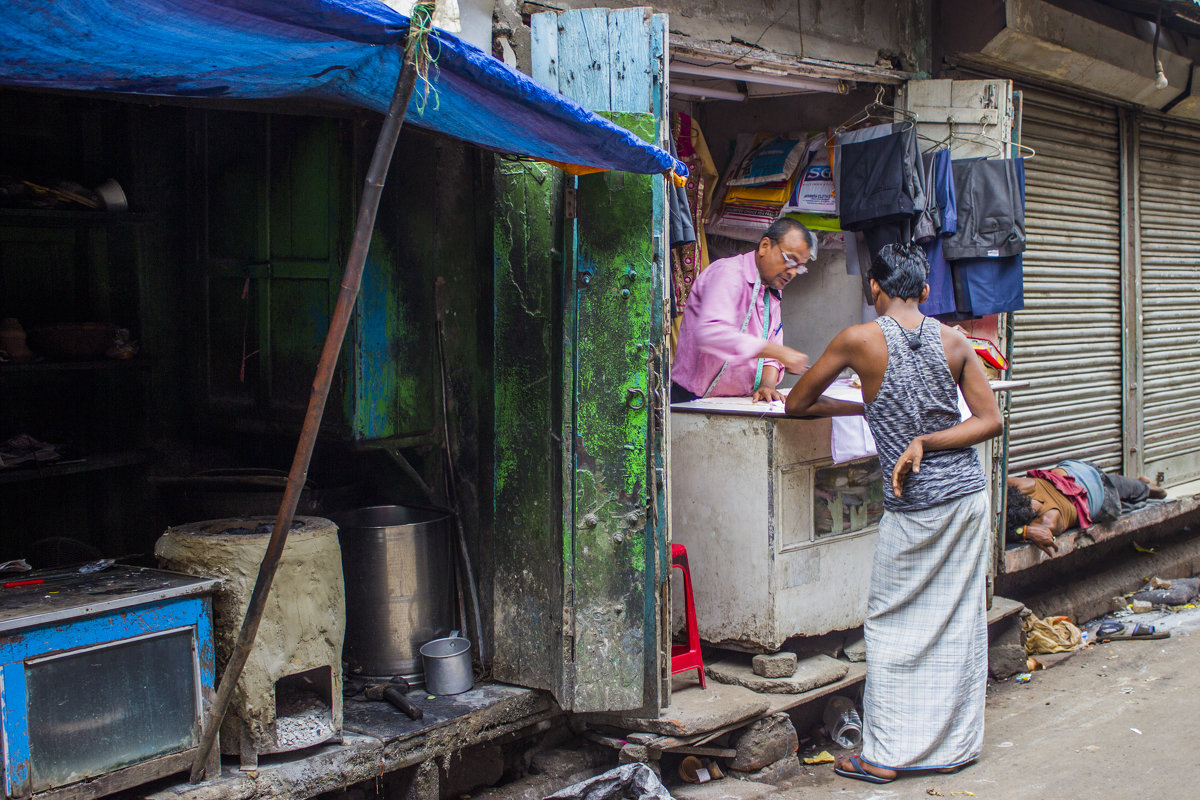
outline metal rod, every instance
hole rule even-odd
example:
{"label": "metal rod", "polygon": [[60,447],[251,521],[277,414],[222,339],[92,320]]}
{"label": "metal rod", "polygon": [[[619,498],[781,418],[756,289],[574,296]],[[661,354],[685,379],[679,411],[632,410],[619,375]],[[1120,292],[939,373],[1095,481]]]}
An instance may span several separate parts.
{"label": "metal rod", "polygon": [[[418,52],[416,26],[410,21],[401,72],[375,146],[365,182],[350,251],[341,281],[339,294],[318,364],[306,414],[282,500],[239,635],[222,676],[214,701],[210,707],[189,778],[194,783],[202,779],[205,765],[235,688],[253,645],[269,593],[305,481],[338,358],[356,301],[381,195],[395,146],[416,81]],[[436,0],[419,3],[433,10]]]}

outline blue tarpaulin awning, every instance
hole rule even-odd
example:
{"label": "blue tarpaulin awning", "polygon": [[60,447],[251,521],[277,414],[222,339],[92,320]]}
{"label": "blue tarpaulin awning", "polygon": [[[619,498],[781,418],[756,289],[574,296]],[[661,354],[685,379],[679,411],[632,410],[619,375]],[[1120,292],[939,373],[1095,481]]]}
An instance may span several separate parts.
{"label": "blue tarpaulin awning", "polygon": [[[400,72],[409,19],[377,0],[5,0],[0,5],[0,85],[63,90],[100,91],[152,96],[243,99],[306,98],[385,111]],[[428,43],[435,62],[429,69],[430,89],[420,108],[423,85],[419,82],[405,122],[499,152],[576,165],[649,174],[687,170],[675,158],[448,33],[435,30]]]}

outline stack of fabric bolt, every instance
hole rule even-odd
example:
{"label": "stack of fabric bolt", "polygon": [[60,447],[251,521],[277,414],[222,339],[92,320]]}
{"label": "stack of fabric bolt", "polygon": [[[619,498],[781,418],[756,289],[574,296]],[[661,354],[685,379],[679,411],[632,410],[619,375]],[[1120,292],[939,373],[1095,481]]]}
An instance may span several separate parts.
{"label": "stack of fabric bolt", "polygon": [[710,233],[757,243],[771,223],[779,217],[784,206],[792,195],[801,168],[807,160],[807,140],[761,133],[754,135],[740,135],[730,169],[724,177],[722,202],[709,229]]}

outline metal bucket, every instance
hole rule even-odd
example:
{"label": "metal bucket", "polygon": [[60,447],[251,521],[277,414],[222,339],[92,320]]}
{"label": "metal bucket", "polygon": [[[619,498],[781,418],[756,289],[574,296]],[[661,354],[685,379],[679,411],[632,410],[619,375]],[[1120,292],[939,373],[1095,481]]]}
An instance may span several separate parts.
{"label": "metal bucket", "polygon": [[461,637],[453,636],[433,640],[421,646],[420,651],[423,660],[425,673],[425,686],[428,692],[435,695],[452,695],[462,693],[472,688],[474,679],[469,640]]}
{"label": "metal bucket", "polygon": [[337,516],[346,591],[346,632],[343,655],[351,672],[363,675],[421,677],[422,662],[417,648],[423,643],[446,634],[453,626],[454,603],[450,538],[450,515],[446,510],[397,506],[378,506],[359,509]]}

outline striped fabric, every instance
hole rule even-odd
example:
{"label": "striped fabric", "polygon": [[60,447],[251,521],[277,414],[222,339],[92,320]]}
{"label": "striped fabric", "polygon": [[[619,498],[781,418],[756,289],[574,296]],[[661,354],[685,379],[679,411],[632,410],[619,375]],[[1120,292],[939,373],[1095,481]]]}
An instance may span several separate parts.
{"label": "striped fabric", "polygon": [[979,755],[982,746],[987,667],[986,590],[989,502],[986,490],[981,490],[920,511],[885,512],[881,521],[870,586],[865,633],[867,671],[863,704],[863,758],[872,764],[898,770],[949,767],[971,761]]}
{"label": "striped fabric", "polygon": [[[886,484],[897,460],[914,438],[952,427],[960,422],[957,385],[949,370],[941,339],[940,323],[929,318],[924,319],[919,330],[908,332],[890,316],[876,318],[885,336],[888,349],[888,362],[880,390],[871,403],[864,406],[864,413],[875,440]],[[889,490],[884,493],[884,508],[894,511],[923,509],[984,488],[986,483],[975,449],[970,447],[954,450],[929,451],[924,454],[919,473],[911,473],[905,478],[902,496],[898,498]],[[910,340],[921,344],[915,349],[910,346]]]}

